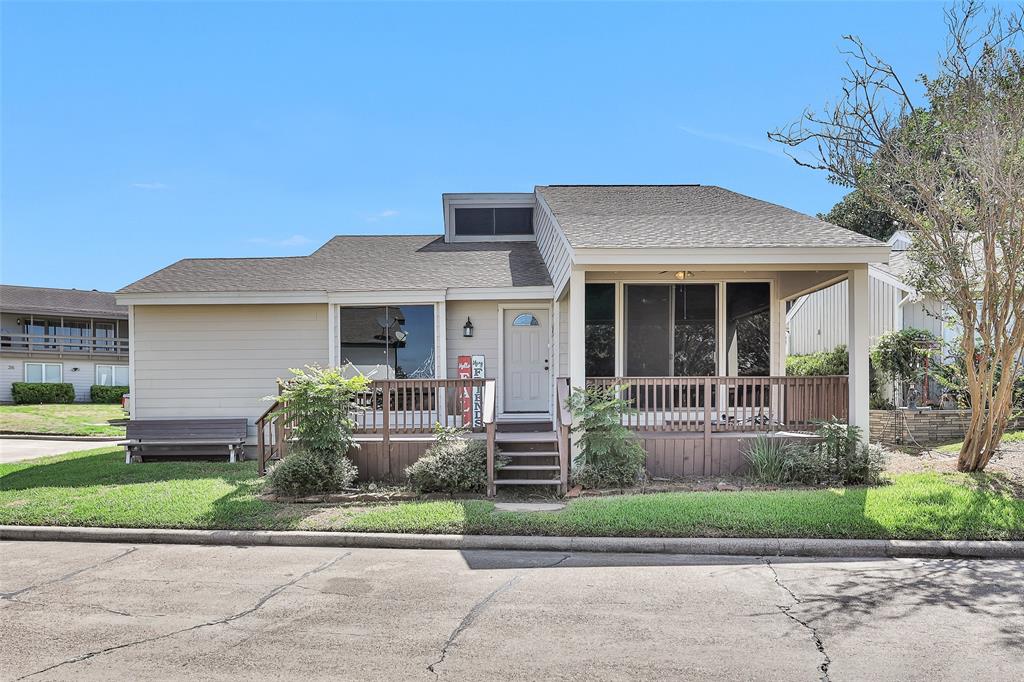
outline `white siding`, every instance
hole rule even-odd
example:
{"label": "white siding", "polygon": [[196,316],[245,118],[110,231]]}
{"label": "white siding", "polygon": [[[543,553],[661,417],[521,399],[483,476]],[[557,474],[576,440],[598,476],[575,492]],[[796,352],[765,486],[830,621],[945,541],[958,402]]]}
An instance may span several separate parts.
{"label": "white siding", "polygon": [[[809,295],[789,321],[789,355],[800,355],[830,350],[841,344],[846,344],[848,336],[847,295],[847,282],[844,281]],[[904,294],[897,287],[872,277],[869,282],[870,306],[870,343],[874,344],[882,334],[897,327],[900,319],[898,304]]]}
{"label": "white siding", "polygon": [[[446,305],[447,319],[447,364],[448,378],[458,378],[458,364],[457,359],[459,355],[485,355],[485,374],[487,378],[496,378],[498,368],[498,316],[497,301],[448,301]],[[463,327],[468,316],[471,320],[474,327],[474,335],[471,339],[463,337]]]}
{"label": "white siding", "polygon": [[567,282],[571,266],[571,255],[568,244],[565,238],[543,200],[538,199],[538,205],[534,213],[534,229],[538,249],[549,272],[556,295]]}
{"label": "white siding", "polygon": [[918,302],[907,302],[902,309],[902,316],[904,328],[912,327],[927,330],[939,338],[943,338],[943,321],[939,314],[942,309],[941,304],[930,299]]}
{"label": "white siding", "polygon": [[276,379],[290,376],[288,369],[316,363],[326,365],[328,356],[327,306],[315,304],[286,304],[282,305],[215,305],[135,306],[135,314],[133,412],[135,418],[246,417],[252,422],[270,404],[262,399],[277,392]]}
{"label": "white siding", "polygon": [[75,391],[75,401],[80,402],[89,402],[91,398],[91,387],[95,382],[95,368],[97,364],[109,364],[127,366],[127,360],[123,358],[107,361],[79,360],[65,358],[40,356],[32,358],[0,358],[0,402],[8,402],[12,401],[11,388],[11,383],[24,381],[24,363],[40,362],[50,364],[59,364],[63,366],[63,382],[72,384]]}

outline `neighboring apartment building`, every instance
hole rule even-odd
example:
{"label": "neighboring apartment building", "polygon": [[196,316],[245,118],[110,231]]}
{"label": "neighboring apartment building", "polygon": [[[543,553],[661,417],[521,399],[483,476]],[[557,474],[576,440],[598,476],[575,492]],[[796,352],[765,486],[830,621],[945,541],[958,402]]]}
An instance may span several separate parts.
{"label": "neighboring apartment building", "polygon": [[11,384],[15,382],[44,383],[69,383],[74,386],[76,401],[89,401],[91,385],[129,385],[128,307],[116,304],[114,294],[101,291],[0,285],[0,402],[11,402]]}

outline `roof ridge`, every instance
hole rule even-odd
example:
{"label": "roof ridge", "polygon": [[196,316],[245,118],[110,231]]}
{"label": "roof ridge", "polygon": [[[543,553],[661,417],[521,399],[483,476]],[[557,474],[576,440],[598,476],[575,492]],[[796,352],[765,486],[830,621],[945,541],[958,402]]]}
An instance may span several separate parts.
{"label": "roof ridge", "polygon": [[539,185],[536,187],[599,187],[603,188],[612,187],[715,187],[712,185],[703,185],[699,183],[656,183],[652,184],[622,183],[616,184],[559,184]]}

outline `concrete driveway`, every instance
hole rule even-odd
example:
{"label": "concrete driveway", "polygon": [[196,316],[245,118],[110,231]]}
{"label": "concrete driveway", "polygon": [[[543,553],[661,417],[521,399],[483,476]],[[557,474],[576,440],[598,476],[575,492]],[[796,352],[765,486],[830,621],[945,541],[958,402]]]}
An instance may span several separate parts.
{"label": "concrete driveway", "polygon": [[32,439],[28,438],[22,439],[0,438],[0,463],[7,463],[48,456],[99,448],[110,447],[123,440],[123,438],[106,441],[73,441]]}
{"label": "concrete driveway", "polygon": [[906,680],[1019,679],[1024,648],[1024,562],[879,560],[846,562],[712,557],[302,548],[261,548],[0,542],[0,665],[4,679],[197,679],[486,680],[587,679]]}

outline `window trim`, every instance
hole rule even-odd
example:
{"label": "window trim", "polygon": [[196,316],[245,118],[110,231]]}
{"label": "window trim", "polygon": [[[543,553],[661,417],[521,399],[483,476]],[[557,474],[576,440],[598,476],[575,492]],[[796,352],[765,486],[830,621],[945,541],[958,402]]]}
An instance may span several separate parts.
{"label": "window trim", "polygon": [[[785,318],[778,315],[778,284],[777,279],[767,274],[757,274],[753,276],[742,276],[738,272],[736,276],[725,277],[717,276],[708,277],[699,275],[681,282],[663,278],[644,277],[630,278],[600,276],[586,279],[586,284],[597,283],[616,284],[616,376],[625,376],[625,358],[627,350],[625,336],[625,286],[631,284],[718,284],[718,298],[716,328],[724,328],[725,320],[725,283],[752,283],[757,282],[769,284],[771,308],[770,316],[771,332],[769,365],[772,370],[784,373],[785,338],[779,339],[778,333],[785,328]],[[716,341],[717,353],[716,352],[717,377],[730,376],[721,373],[727,365],[725,335],[718,335],[722,337]]]}
{"label": "window trim", "polygon": [[[37,362],[25,362],[23,368],[23,375],[24,383],[64,383],[63,378],[63,363]],[[42,368],[42,372],[41,376],[44,381],[38,382],[30,382],[28,379],[28,367],[31,365],[37,365]],[[57,382],[50,382],[46,381],[46,366],[56,366],[60,368],[60,376]]]}
{"label": "window trim", "polygon": [[111,368],[110,373],[112,382],[110,386],[130,385],[130,374],[129,377],[129,383],[121,384],[116,383],[116,373],[115,368],[123,368],[127,371],[129,371],[129,365],[123,365],[107,363],[103,363],[94,365],[94,383],[97,385],[106,385],[100,383],[99,376],[100,367],[107,367]]}
{"label": "window trim", "polygon": [[[534,193],[489,193],[443,194],[442,198],[444,210],[445,240],[450,243],[457,242],[491,242],[536,241],[536,224],[538,212],[538,203]],[[524,235],[479,235],[465,236],[455,235],[454,208],[533,208],[533,233]]]}
{"label": "window trim", "polygon": [[[447,323],[442,319],[443,307],[443,302],[433,302],[379,303],[369,303],[363,302],[330,304],[334,311],[333,315],[329,315],[329,323],[334,331],[334,339],[330,342],[336,354],[336,363],[338,367],[346,367],[343,357],[342,325],[343,309],[360,309],[416,307],[430,308],[432,312],[432,322],[433,328],[432,341],[434,360],[432,377],[415,377],[423,380],[445,378],[447,367],[443,353],[447,352],[445,340],[446,329],[442,327]],[[376,365],[380,367],[385,365]]]}

